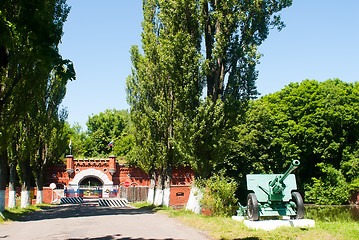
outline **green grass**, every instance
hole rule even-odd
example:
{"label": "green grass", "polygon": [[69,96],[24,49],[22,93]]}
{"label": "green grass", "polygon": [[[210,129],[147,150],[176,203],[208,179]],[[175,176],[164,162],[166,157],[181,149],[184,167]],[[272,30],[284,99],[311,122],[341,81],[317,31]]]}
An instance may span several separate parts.
{"label": "green grass", "polygon": [[[254,230],[249,229],[241,222],[235,221],[228,217],[206,216],[195,214],[191,212],[183,210],[177,210],[167,207],[149,205],[145,203],[136,203],[132,205],[142,209],[150,210],[162,213],[177,219],[183,223],[208,233],[212,237],[216,239],[230,240],[239,239],[253,240],[264,239],[314,239],[318,240],[325,239],[358,239],[359,233],[359,223],[354,221],[329,221],[316,220],[316,227],[312,228],[295,228],[283,227],[272,231]],[[19,208],[7,209],[2,214],[7,218],[4,221],[0,216],[0,224],[6,221],[16,221],[26,214],[36,211],[41,210],[43,206],[52,206],[47,204],[37,205],[23,209]]]}
{"label": "green grass", "polygon": [[32,212],[41,210],[43,206],[53,206],[49,204],[40,204],[38,205],[30,205],[29,207],[25,208],[15,207],[17,208],[6,208],[5,211],[2,212],[2,214],[5,218],[5,219],[0,216],[0,224],[9,221],[16,221],[20,219],[23,216]]}
{"label": "green grass", "polygon": [[318,220],[316,220],[316,227],[312,228],[304,228],[284,227],[269,231],[248,229],[242,222],[235,221],[228,217],[206,216],[191,213],[191,212],[183,210],[173,210],[172,208],[164,207],[157,207],[152,205],[148,205],[144,203],[137,203],[133,206],[143,209],[151,210],[166,214],[170,217],[173,217],[188,225],[203,231],[207,232],[207,234],[216,239],[244,239],[248,240],[265,239],[314,239],[318,240],[323,239],[358,239],[359,233],[359,223],[354,221],[327,222]]}

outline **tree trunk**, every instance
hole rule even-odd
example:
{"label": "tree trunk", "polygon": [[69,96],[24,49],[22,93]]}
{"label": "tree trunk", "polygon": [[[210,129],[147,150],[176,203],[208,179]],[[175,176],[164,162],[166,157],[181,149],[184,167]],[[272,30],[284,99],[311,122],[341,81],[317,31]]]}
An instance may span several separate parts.
{"label": "tree trunk", "polygon": [[150,172],[150,181],[148,193],[147,202],[149,204],[153,204],[154,202],[155,193],[156,185],[156,177],[157,177],[156,173],[156,169],[153,167]]}
{"label": "tree trunk", "polygon": [[15,189],[16,185],[16,177],[17,175],[16,170],[17,162],[14,158],[10,164],[10,173],[9,190],[8,207],[11,208],[15,208],[16,204],[16,193]]}
{"label": "tree trunk", "polygon": [[164,170],[164,181],[163,198],[162,205],[167,206],[171,205],[170,204],[170,195],[171,183],[172,173],[172,169],[171,165],[168,165],[166,168],[165,172]]}
{"label": "tree trunk", "polygon": [[0,153],[0,212],[4,211],[5,209],[5,194],[6,186],[8,182],[8,165],[7,152],[5,149],[4,151]]}
{"label": "tree trunk", "polygon": [[23,180],[21,192],[21,208],[25,208],[29,206],[30,204],[30,178],[31,172],[30,165],[30,161],[31,160],[27,159],[23,161],[21,165],[22,169],[22,180]]}
{"label": "tree trunk", "polygon": [[43,194],[44,176],[45,166],[47,162],[47,148],[45,144],[40,140],[39,149],[37,158],[36,163],[36,181],[37,191],[36,200],[36,204],[42,204],[43,202]]}
{"label": "tree trunk", "polygon": [[201,201],[203,197],[203,193],[201,189],[200,188],[196,186],[196,182],[194,181],[190,191],[190,195],[186,206],[186,210],[189,210],[195,213],[200,214],[202,209],[202,206]]}
{"label": "tree trunk", "polygon": [[170,102],[170,107],[169,111],[170,115],[170,123],[168,127],[167,134],[167,163],[164,168],[163,175],[163,194],[162,205],[165,206],[169,206],[170,202],[170,194],[171,184],[172,174],[173,152],[172,140],[173,136],[173,125],[174,119],[173,115],[174,103],[174,96],[173,91],[171,88],[169,92]]}
{"label": "tree trunk", "polygon": [[162,205],[163,199],[163,172],[160,172],[158,176],[158,179],[156,187],[154,202],[154,206],[155,205],[157,206]]}
{"label": "tree trunk", "polygon": [[206,55],[206,59],[209,63],[210,72],[206,75],[207,85],[207,96],[215,103],[223,92],[223,87],[225,75],[225,63],[224,58],[220,56],[215,59],[214,60],[212,55],[214,46],[214,34],[221,33],[222,29],[221,28],[221,24],[217,21],[214,25],[211,21],[210,11],[208,6],[208,2],[204,2],[202,8],[203,6],[203,15],[205,16],[204,27],[204,35]]}
{"label": "tree trunk", "polygon": [[39,190],[39,188],[37,188],[36,203],[37,204],[42,204],[43,202],[43,189]]}
{"label": "tree trunk", "polygon": [[43,171],[42,169],[38,172],[40,173],[36,173],[36,181],[37,191],[36,200],[36,204],[42,204],[43,202],[43,184],[44,182]]}
{"label": "tree trunk", "polygon": [[21,195],[21,208],[26,208],[30,206],[30,188],[29,188],[24,185],[22,186]]}

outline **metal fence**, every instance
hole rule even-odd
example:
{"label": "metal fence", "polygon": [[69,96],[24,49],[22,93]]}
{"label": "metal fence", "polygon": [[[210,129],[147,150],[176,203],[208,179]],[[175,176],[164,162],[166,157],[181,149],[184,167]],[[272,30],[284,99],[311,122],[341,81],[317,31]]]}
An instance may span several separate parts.
{"label": "metal fence", "polygon": [[129,187],[121,186],[119,187],[118,196],[119,198],[123,198],[127,199],[128,202],[135,202],[146,201],[147,199],[148,190],[148,186],[131,186]]}

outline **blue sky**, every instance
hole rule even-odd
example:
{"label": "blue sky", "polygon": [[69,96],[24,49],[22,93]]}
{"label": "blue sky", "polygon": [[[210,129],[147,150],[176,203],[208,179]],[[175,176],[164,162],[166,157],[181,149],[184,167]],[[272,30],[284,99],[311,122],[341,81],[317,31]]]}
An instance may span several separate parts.
{"label": "blue sky", "polygon": [[[131,45],[141,45],[142,0],[130,0],[126,1],[112,0],[68,0],[68,4],[72,8],[64,28],[64,34],[60,48],[62,56],[73,61],[77,75],[77,80],[68,83],[66,96],[63,102],[69,113],[68,120],[70,124],[77,122],[85,128],[89,116],[114,108],[120,110],[129,108],[126,99],[126,79],[131,70],[131,64],[129,52]],[[330,78],[338,78],[346,82],[354,82],[359,81],[359,0],[294,0],[292,6],[282,11],[281,16],[287,26],[280,32],[273,29],[268,38],[260,47],[259,52],[263,55],[258,66],[259,76],[257,83],[258,90],[263,96],[280,90],[291,82],[300,82],[306,79],[314,79],[320,81],[324,81]]]}

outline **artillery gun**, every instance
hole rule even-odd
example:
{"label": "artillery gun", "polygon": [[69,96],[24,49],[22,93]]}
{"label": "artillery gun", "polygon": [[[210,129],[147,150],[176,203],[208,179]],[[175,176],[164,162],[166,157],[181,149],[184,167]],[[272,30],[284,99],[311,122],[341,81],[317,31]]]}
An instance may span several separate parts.
{"label": "artillery gun", "polygon": [[304,216],[304,203],[302,198],[297,189],[295,175],[290,173],[293,171],[299,166],[300,162],[299,160],[294,160],[288,169],[284,174],[246,174],[247,188],[250,192],[247,197],[247,207],[240,205],[237,212],[239,216],[245,216],[247,212],[248,219],[255,221],[259,220],[259,216],[290,216],[291,218],[302,219]]}

